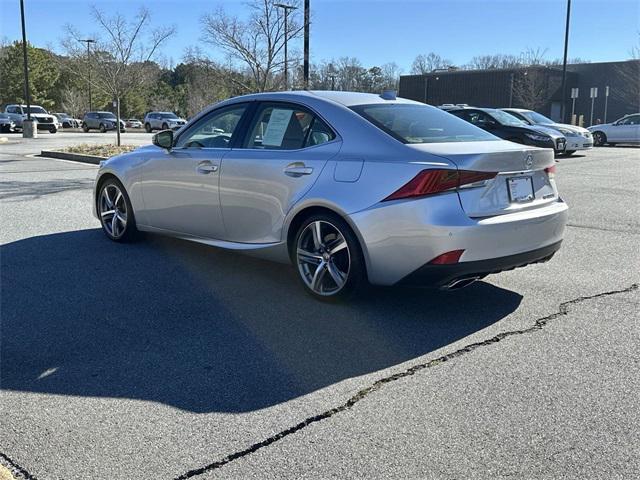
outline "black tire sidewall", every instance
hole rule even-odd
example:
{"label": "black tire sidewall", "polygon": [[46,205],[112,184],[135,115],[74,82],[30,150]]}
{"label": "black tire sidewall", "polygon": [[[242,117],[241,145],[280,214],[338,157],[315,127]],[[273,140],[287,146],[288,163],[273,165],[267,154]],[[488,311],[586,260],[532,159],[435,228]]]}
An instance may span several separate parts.
{"label": "black tire sidewall", "polygon": [[99,220],[103,231],[110,240],[123,243],[132,241],[136,238],[137,232],[135,216],[128,194],[126,190],[120,181],[113,177],[111,177],[100,184],[100,188],[95,199],[98,216],[100,216],[99,202],[103,190],[110,185],[114,185],[118,187],[123,194],[127,208],[127,223],[125,233],[118,238],[114,238],[107,232],[101,219]]}
{"label": "black tire sidewall", "polygon": [[[366,266],[359,240],[349,225],[340,217],[336,214],[326,213],[318,213],[310,216],[303,221],[297,230],[292,245],[289,246],[292,260],[299,281],[303,286],[306,292],[317,299],[326,302],[337,302],[345,300],[351,297],[366,286],[367,282]],[[298,267],[296,251],[300,235],[309,224],[316,221],[324,221],[330,223],[338,229],[345,239],[349,248],[350,260],[349,275],[346,283],[341,290],[334,294],[329,296],[324,296],[318,294],[308,287],[301,274]]]}

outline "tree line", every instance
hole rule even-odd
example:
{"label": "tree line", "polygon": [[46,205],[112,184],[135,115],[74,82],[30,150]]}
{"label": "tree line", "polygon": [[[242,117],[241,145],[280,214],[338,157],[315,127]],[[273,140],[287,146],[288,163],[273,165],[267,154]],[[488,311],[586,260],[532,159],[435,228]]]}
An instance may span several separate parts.
{"label": "tree line", "polygon": [[[126,18],[118,13],[107,14],[96,7],[92,7],[93,22],[100,33],[88,54],[79,28],[69,25],[57,53],[49,49],[28,45],[28,53],[32,102],[55,111],[64,111],[74,116],[81,116],[88,108],[88,88],[91,83],[93,110],[114,110],[118,108],[123,117],[140,117],[151,110],[170,110],[188,118],[208,105],[229,97],[254,92],[285,90],[283,43],[289,41],[289,88],[299,89],[303,86],[301,56],[296,46],[302,31],[300,8],[288,14],[286,27],[284,12],[270,0],[250,0],[247,4],[246,16],[240,17],[228,14],[221,6],[200,20],[201,45],[187,49],[178,65],[167,65],[160,57],[162,46],[176,33],[174,28],[166,26],[153,27],[148,10],[142,8],[134,18]],[[397,89],[401,69],[395,62],[367,67],[356,57],[345,56],[311,64],[309,83],[310,89],[380,92],[385,89]],[[560,60],[546,60],[546,50],[528,49],[518,55],[498,54],[475,56],[468,63],[457,66],[447,59],[434,52],[417,55],[409,73],[422,74],[443,69],[482,69],[509,68],[536,65],[551,66],[560,64]],[[0,45],[0,104],[24,102],[23,91],[21,42]],[[521,85],[532,96],[536,95],[538,85]],[[208,53],[212,51],[217,54],[214,60]],[[575,57],[571,62],[586,62]],[[298,6],[299,1],[292,1],[292,6]]]}

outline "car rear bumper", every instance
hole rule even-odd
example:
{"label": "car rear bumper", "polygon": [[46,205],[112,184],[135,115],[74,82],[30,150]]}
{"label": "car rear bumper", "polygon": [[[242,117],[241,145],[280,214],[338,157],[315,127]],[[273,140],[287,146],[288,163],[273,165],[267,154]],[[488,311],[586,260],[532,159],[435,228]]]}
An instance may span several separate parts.
{"label": "car rear bumper", "polygon": [[399,281],[397,285],[423,286],[425,285],[446,288],[456,288],[485,277],[486,275],[514,269],[535,263],[542,263],[550,260],[561,245],[562,240],[550,245],[530,251],[503,257],[445,265],[436,265],[426,264],[416,270]]}
{"label": "car rear bumper", "polygon": [[[370,209],[352,214],[349,217],[361,240],[367,265],[368,276],[371,283],[382,285],[396,284],[440,255],[453,250],[464,250],[457,268],[465,268],[464,263],[483,262],[481,272],[505,269],[501,258],[532,252],[558,243],[562,240],[568,212],[567,206],[561,199],[540,207],[484,218],[470,218],[462,209],[456,194],[446,194],[415,200],[381,203]],[[495,269],[488,266],[493,260],[497,263]],[[472,269],[477,268],[477,264],[468,266]]]}

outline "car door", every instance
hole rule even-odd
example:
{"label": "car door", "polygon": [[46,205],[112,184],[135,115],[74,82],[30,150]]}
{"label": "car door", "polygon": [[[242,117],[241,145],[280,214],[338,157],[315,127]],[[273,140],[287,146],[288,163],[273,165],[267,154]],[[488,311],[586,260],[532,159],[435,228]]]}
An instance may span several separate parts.
{"label": "car door", "polygon": [[633,142],[637,133],[637,121],[640,115],[631,115],[619,120],[610,126],[606,132],[608,142]]}
{"label": "car door", "polygon": [[242,144],[225,155],[222,164],[220,187],[222,212],[228,241],[250,243],[271,243],[280,241],[285,216],[294,204],[305,195],[319,176],[328,159],[337,154],[340,148],[340,139],[329,125],[315,113],[301,105],[286,102],[259,102],[247,128]]}
{"label": "car door", "polygon": [[214,110],[201,118],[178,136],[171,151],[160,149],[153,152],[145,163],[141,172],[142,182],[142,192],[145,209],[143,222],[148,226],[194,236],[207,238],[222,239],[225,231],[222,219],[219,198],[219,177],[222,158],[229,151],[237,128],[247,109],[247,104],[238,104]]}

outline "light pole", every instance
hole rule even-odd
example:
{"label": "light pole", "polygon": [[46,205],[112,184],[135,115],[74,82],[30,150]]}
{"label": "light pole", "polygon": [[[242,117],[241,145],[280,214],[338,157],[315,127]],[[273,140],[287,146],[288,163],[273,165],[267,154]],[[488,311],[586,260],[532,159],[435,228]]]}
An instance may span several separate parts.
{"label": "light pole", "polygon": [[309,87],[309,39],[310,31],[309,33],[310,25],[310,0],[304,0],[304,44],[303,73],[303,78],[304,88],[306,91]]}
{"label": "light pole", "polygon": [[567,0],[566,24],[565,29],[564,53],[563,62],[562,85],[562,94],[561,117],[561,122],[565,122],[565,113],[566,91],[566,70],[567,66],[568,46],[570,19],[571,0]]}
{"label": "light pole", "polygon": [[26,37],[26,32],[24,10],[24,4],[23,0],[20,0],[21,19],[22,37],[23,57],[24,79],[24,94],[27,107],[27,125],[25,128],[25,122],[23,119],[23,137],[31,138],[37,136],[37,128],[35,128],[31,120],[30,105],[29,75],[28,72],[28,59]]}
{"label": "light pole", "polygon": [[298,8],[294,6],[281,3],[277,3],[273,6],[283,9],[284,13],[284,33],[285,37],[284,44],[284,70],[285,90],[288,90],[288,33],[288,14],[289,10],[293,10]]}
{"label": "light pole", "polygon": [[90,44],[95,43],[95,39],[81,39],[80,42],[85,42],[87,45],[87,53],[88,75],[88,91],[89,107],[89,111],[92,111],[92,107],[91,84],[91,74],[90,51]]}

